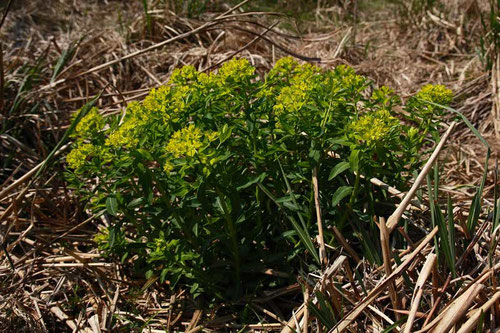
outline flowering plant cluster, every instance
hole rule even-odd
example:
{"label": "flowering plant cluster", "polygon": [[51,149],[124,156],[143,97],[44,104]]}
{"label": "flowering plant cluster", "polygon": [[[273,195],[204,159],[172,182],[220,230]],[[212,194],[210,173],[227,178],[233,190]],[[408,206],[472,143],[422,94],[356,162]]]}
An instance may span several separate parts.
{"label": "flowering plant cluster", "polygon": [[[95,212],[104,212],[112,218],[109,228],[101,231],[95,239],[103,251],[132,263],[138,273],[170,284],[188,287],[191,293],[226,299],[254,293],[260,288],[279,283],[279,279],[262,274],[268,269],[291,273],[294,266],[289,262],[302,263],[311,270],[320,265],[317,252],[312,240],[317,231],[313,185],[313,169],[319,180],[320,202],[327,243],[331,227],[336,226],[357,244],[369,237],[369,231],[377,229],[372,220],[391,199],[383,190],[373,188],[365,177],[376,177],[403,190],[412,174],[421,166],[420,149],[436,129],[435,107],[425,101],[443,104],[451,102],[451,92],[442,86],[426,86],[405,106],[410,116],[397,115],[393,107],[402,105],[401,100],[387,86],[375,89],[370,81],[345,65],[327,71],[309,64],[300,64],[291,58],[282,58],[262,80],[246,59],[235,59],[225,64],[215,73],[199,73],[192,65],[175,70],[168,85],[155,89],[141,102],[130,102],[124,115],[103,118],[95,107],[85,115],[75,129],[73,150],[67,155],[68,176],[79,190],[88,207]],[[359,249],[375,261],[377,251],[365,246]]]}

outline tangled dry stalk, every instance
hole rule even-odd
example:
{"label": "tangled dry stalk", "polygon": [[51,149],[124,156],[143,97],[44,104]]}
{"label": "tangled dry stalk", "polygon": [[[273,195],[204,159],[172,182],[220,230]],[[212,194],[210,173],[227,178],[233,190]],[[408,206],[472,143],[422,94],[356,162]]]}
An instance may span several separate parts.
{"label": "tangled dry stalk", "polygon": [[[280,12],[242,11],[244,2],[216,13],[205,12],[199,19],[185,18],[154,1],[145,14],[141,2],[111,2],[31,1],[21,5],[14,2],[2,27],[2,100],[0,152],[2,167],[0,174],[0,238],[3,248],[0,258],[0,330],[97,332],[133,329],[150,332],[243,330],[291,332],[361,330],[379,332],[389,327],[397,332],[447,332],[454,327],[460,332],[472,332],[480,322],[489,324],[482,329],[495,332],[500,321],[500,311],[498,230],[490,213],[494,206],[496,176],[494,160],[498,153],[500,133],[500,57],[496,56],[492,72],[486,72],[476,49],[482,30],[479,19],[485,5],[480,1],[445,1],[447,12],[428,11],[405,20],[391,8],[376,8],[378,2],[354,1],[355,6],[344,8],[319,1],[309,30],[291,34],[283,26],[294,22]],[[386,84],[408,96],[425,82],[444,83],[456,92],[456,109],[467,117],[490,144],[492,157],[483,193],[484,203],[476,234],[468,234],[465,224],[474,196],[472,185],[480,185],[488,150],[463,123],[451,125],[439,148],[439,162],[443,170],[441,189],[455,200],[453,228],[457,238],[471,240],[467,249],[456,257],[457,276],[444,275],[438,269],[435,238],[438,228],[429,226],[429,208],[421,202],[414,203],[413,192],[403,200],[397,211],[413,221],[420,233],[409,234],[398,225],[398,219],[379,220],[385,262],[379,268],[359,257],[348,242],[337,232],[338,247],[327,246],[321,253],[331,260],[321,273],[298,276],[298,283],[257,296],[245,306],[262,320],[254,324],[236,324],[238,315],[230,312],[223,305],[206,312],[197,309],[184,290],[173,293],[153,280],[135,279],[126,266],[103,258],[95,248],[92,239],[99,227],[110,223],[104,218],[88,217],[79,205],[79,199],[66,185],[62,173],[65,167],[60,159],[67,146],[59,146],[72,113],[101,92],[97,105],[106,114],[120,113],[129,101],[141,99],[151,88],[166,83],[172,70],[179,65],[192,64],[201,70],[212,70],[233,56],[247,57],[258,69],[269,69],[276,59],[288,55],[328,67],[345,62],[381,85]],[[411,246],[403,249],[391,248],[391,232],[399,232]],[[389,189],[395,196],[403,198],[405,194]],[[357,22],[347,19],[349,13],[358,18]],[[311,301],[318,312],[305,305]],[[281,273],[270,270],[264,274],[277,275]],[[490,47],[484,56],[494,56]],[[333,317],[320,320],[325,312]],[[373,179],[375,186],[387,186]]]}

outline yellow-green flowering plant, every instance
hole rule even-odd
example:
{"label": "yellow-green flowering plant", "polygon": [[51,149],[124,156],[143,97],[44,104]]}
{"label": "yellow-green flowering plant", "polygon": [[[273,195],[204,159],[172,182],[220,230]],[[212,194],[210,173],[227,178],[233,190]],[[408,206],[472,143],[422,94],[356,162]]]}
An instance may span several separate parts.
{"label": "yellow-green flowering plant", "polygon": [[371,260],[377,260],[378,248],[370,243],[370,232],[378,232],[371,217],[383,214],[377,207],[391,203],[391,198],[383,190],[375,188],[360,176],[375,177],[404,190],[413,172],[421,166],[420,147],[436,128],[438,117],[427,120],[427,115],[436,111],[420,99],[449,104],[451,97],[445,88],[427,86],[405,107],[411,115],[404,126],[394,108],[403,103],[387,86],[374,90],[372,82],[345,65],[328,71],[309,64],[300,64],[291,58],[283,58],[263,79],[259,78],[247,59],[235,59],[225,64],[215,73],[199,73],[192,65],[175,70],[168,85],[154,89],[142,102],[130,102],[124,116],[103,117],[93,108],[76,127],[73,150],[67,155],[68,175],[91,210],[108,214],[111,220],[109,228],[100,232],[96,238],[100,249],[132,263],[137,272],[147,277],[155,276],[174,287],[179,284],[188,288],[193,295],[201,294],[211,299],[232,299],[256,293],[259,289],[284,282],[285,278],[272,278],[261,273],[269,268],[293,274],[295,263],[302,263],[312,270],[319,267],[319,258],[312,240],[317,229],[312,180],[313,169],[317,170],[325,231],[328,237],[331,226],[338,226]]}

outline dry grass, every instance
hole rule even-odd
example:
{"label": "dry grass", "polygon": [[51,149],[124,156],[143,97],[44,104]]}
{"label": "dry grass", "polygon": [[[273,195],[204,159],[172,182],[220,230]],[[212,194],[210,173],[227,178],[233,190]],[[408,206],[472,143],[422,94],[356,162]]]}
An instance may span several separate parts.
{"label": "dry grass", "polygon": [[[377,332],[394,324],[394,318],[402,318],[394,330],[409,332],[419,327],[422,331],[445,332],[455,325],[463,332],[471,331],[479,320],[486,318],[492,333],[499,321],[498,251],[491,219],[481,219],[477,235],[469,235],[460,223],[467,215],[473,195],[471,185],[480,185],[487,150],[463,124],[457,124],[440,155],[442,190],[451,194],[457,203],[454,213],[457,238],[472,239],[470,247],[458,257],[459,276],[452,278],[437,269],[433,236],[438,230],[429,228],[427,207],[412,217],[422,232],[409,235],[397,228],[413,245],[404,249],[392,249],[386,241],[385,266],[376,267],[359,258],[342,235],[338,235],[339,247],[325,249],[331,262],[321,273],[298,277],[299,283],[258,296],[245,308],[262,319],[259,323],[242,326],[238,317],[222,305],[207,312],[199,311],[183,289],[172,294],[165,286],[135,278],[125,265],[102,258],[91,240],[98,227],[110,223],[105,219],[94,219],[81,210],[77,196],[65,186],[62,163],[57,157],[64,153],[64,145],[43,171],[38,172],[51,150],[62,138],[72,113],[101,91],[98,107],[107,115],[121,112],[128,101],[141,99],[151,88],[165,83],[175,67],[191,63],[201,70],[213,69],[235,55],[246,57],[260,70],[269,69],[276,59],[289,54],[330,67],[345,62],[380,84],[386,84],[407,97],[425,83],[444,83],[456,92],[455,108],[464,114],[490,143],[493,157],[498,157],[499,64],[498,60],[491,73],[486,71],[477,52],[479,38],[483,32],[478,15],[486,9],[481,1],[447,0],[441,12],[416,13],[402,19],[397,5],[383,2],[355,1],[343,8],[321,0],[309,25],[299,33],[285,30],[284,26],[295,26],[293,20],[279,13],[248,13],[239,8],[224,17],[216,18],[230,6],[218,2],[218,13],[205,12],[199,19],[185,18],[152,0],[147,17],[140,1],[35,1],[14,2],[1,29],[3,56],[3,78],[6,84],[0,121],[3,127],[0,136],[0,184],[0,240],[5,248],[0,257],[0,331],[80,331],[91,332],[129,330],[166,331],[274,330],[320,331],[321,321],[305,306],[304,299],[309,299],[316,305],[328,299],[332,315],[341,320],[334,325],[347,330]],[[490,170],[483,195],[486,208],[493,208],[494,173]],[[385,241],[394,228],[385,229],[382,225],[381,235]],[[354,23],[347,14],[358,17],[360,23]],[[363,274],[360,280],[353,274],[354,270]],[[65,65],[57,69],[58,60]]]}

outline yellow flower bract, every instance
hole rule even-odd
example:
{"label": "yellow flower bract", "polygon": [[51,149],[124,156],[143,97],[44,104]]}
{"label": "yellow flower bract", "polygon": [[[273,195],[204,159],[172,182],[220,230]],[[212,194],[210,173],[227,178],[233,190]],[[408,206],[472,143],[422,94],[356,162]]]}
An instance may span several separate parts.
{"label": "yellow flower bract", "polygon": [[147,122],[148,116],[141,103],[137,102],[130,102],[127,107],[127,118],[119,128],[110,134],[106,141],[106,145],[111,146],[116,148],[121,147],[131,147],[135,146],[138,142],[137,132],[139,128]]}
{"label": "yellow flower bract", "polygon": [[255,71],[255,68],[251,66],[247,59],[242,58],[240,59],[235,59],[231,61],[224,63],[220,69],[218,73],[219,85],[221,85],[225,82],[230,81],[237,82],[242,82],[246,80],[250,80],[253,76]]}
{"label": "yellow flower bract", "polygon": [[453,97],[453,92],[449,89],[442,85],[436,85],[428,84],[423,87],[419,91],[416,96],[421,99],[442,105],[448,105],[451,101]]}
{"label": "yellow flower bract", "polygon": [[351,123],[348,127],[348,135],[352,135],[358,140],[364,142],[369,146],[371,146],[383,143],[385,138],[389,136],[389,133],[393,127],[399,125],[399,121],[394,117],[390,115],[389,111],[385,110],[381,110],[369,113],[362,116],[357,120]]}
{"label": "yellow flower bract", "polygon": [[[102,116],[98,111],[97,107],[92,107],[85,117],[82,118],[75,128],[74,133],[70,136],[74,137],[83,138],[90,136],[103,129],[105,125],[105,122]],[[80,111],[74,114],[76,116]]]}
{"label": "yellow flower bract", "polygon": [[[125,117],[110,124],[109,129],[104,130],[106,123],[97,108],[92,108],[76,127],[73,136],[77,138],[75,147],[67,156],[68,167],[79,170],[89,161],[107,161],[111,153],[126,158],[133,149],[149,150],[168,173],[180,165],[189,167],[198,163],[209,167],[217,162],[220,155],[216,150],[209,148],[211,142],[218,138],[219,132],[205,130],[243,124],[254,117],[256,122],[274,124],[278,134],[306,129],[315,135],[318,125],[329,135],[344,135],[356,149],[362,146],[370,149],[394,142],[401,130],[398,119],[392,116],[389,111],[400,100],[390,88],[384,86],[373,91],[370,99],[366,93],[371,81],[355,72],[350,66],[340,65],[331,70],[324,70],[317,66],[309,64],[301,64],[290,56],[279,60],[263,82],[256,77],[254,67],[245,59],[234,59],[223,64],[217,72],[201,73],[193,66],[185,66],[173,71],[168,85],[152,89],[142,102],[132,102],[128,104]],[[445,105],[450,103],[453,93],[443,85],[425,85],[413,99],[414,109],[423,114],[432,114],[436,109],[431,105],[417,102],[423,100]],[[408,133],[412,137],[417,137],[419,133],[413,129]],[[175,161],[182,158],[187,161]]]}
{"label": "yellow flower bract", "polygon": [[209,131],[204,132],[192,124],[189,125],[189,126],[175,132],[167,143],[166,148],[167,153],[171,154],[175,158],[179,158],[184,156],[191,157],[195,156],[200,150],[203,147],[211,141],[216,140],[218,133]]}
{"label": "yellow flower bract", "polygon": [[66,157],[66,161],[69,167],[73,169],[77,170],[82,167],[85,163],[86,159],[94,153],[95,148],[92,144],[84,143],[86,144],[81,144],[71,151]]}

